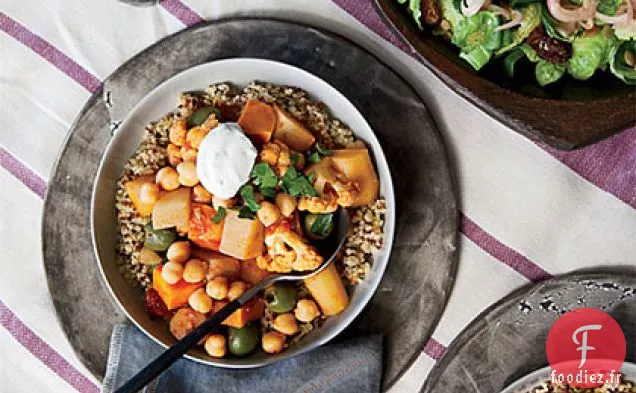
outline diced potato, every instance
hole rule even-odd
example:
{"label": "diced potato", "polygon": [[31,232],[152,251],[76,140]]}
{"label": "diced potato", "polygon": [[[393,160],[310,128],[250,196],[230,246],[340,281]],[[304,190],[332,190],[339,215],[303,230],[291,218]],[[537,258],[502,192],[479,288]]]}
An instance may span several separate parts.
{"label": "diced potato", "polygon": [[154,183],[154,175],[148,175],[146,176],[141,176],[133,180],[126,182],[124,186],[124,189],[126,193],[130,198],[135,208],[139,214],[143,217],[150,216],[153,210],[154,204],[142,203],[140,199],[141,189],[144,184],[149,183]]}
{"label": "diced potato", "polygon": [[264,246],[264,227],[258,219],[247,219],[238,217],[239,212],[232,210],[227,210],[219,251],[235,258],[244,260],[254,258],[263,254]]}
{"label": "diced potato", "polygon": [[273,138],[281,141],[287,145],[293,150],[300,151],[304,151],[310,148],[315,141],[315,138],[311,132],[301,123],[283,109],[275,105],[274,108],[277,118],[276,128],[273,134]]}
{"label": "diced potato", "polygon": [[162,261],[162,257],[156,252],[145,247],[144,247],[139,251],[138,258],[138,262],[144,265],[151,266],[159,265]]}
{"label": "diced potato", "polygon": [[[221,323],[224,325],[237,328],[242,328],[249,322],[260,319],[264,312],[264,303],[262,299],[257,297],[251,300],[242,307],[233,313]],[[215,312],[217,312],[228,303],[222,302],[217,302],[215,306]]]}
{"label": "diced potato", "polygon": [[259,268],[257,264],[256,259],[249,259],[241,262],[241,267],[240,276],[241,280],[248,283],[248,284],[255,285],[259,283],[272,274],[267,271]]}
{"label": "diced potato", "polygon": [[237,122],[245,132],[255,145],[262,145],[269,142],[276,125],[276,115],[273,108],[269,105],[257,100],[250,100],[245,105]]}
{"label": "diced potato", "polygon": [[167,283],[163,278],[161,273],[163,266],[157,266],[153,272],[153,280],[152,285],[166,305],[169,310],[175,309],[187,304],[189,296],[197,289],[203,286],[203,283],[188,283],[182,280],[172,285]]}
{"label": "diced potato", "polygon": [[208,271],[205,279],[210,280],[218,276],[222,276],[227,278],[231,281],[239,278],[241,269],[241,263],[236,259],[217,252],[196,248],[192,250],[192,257],[208,262]]}
{"label": "diced potato", "polygon": [[314,276],[304,280],[305,284],[309,291],[320,307],[324,315],[331,316],[339,313],[349,304],[349,298],[341,278],[334,264],[332,263],[322,271]]}
{"label": "diced potato", "polygon": [[188,237],[192,242],[200,247],[213,250],[218,250],[220,243],[223,230],[224,220],[221,220],[217,225],[211,220],[217,212],[213,207],[204,204],[194,203],[192,207],[192,211],[189,222],[188,231]]}
{"label": "diced potato", "polygon": [[191,196],[190,198],[191,188],[184,187],[173,191],[168,192],[159,199],[152,210],[152,224],[154,229],[163,229],[173,227],[187,228],[189,222],[191,211]]}
{"label": "diced potato", "polygon": [[356,182],[359,185],[360,191],[352,206],[363,206],[374,202],[378,195],[379,189],[379,181],[369,154],[368,149],[359,147],[353,149],[333,150],[334,155],[331,158],[336,168],[350,181]]}

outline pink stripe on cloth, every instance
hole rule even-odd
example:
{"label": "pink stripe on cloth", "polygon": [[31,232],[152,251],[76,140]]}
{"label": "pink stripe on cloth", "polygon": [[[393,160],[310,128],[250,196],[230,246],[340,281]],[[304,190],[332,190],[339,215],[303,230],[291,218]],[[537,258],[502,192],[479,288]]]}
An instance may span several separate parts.
{"label": "pink stripe on cloth", "polygon": [[100,392],[100,388],[75,368],[57,352],[31,330],[0,300],[0,324],[24,347],[50,369],[72,386],[79,392],[86,393]]}
{"label": "pink stripe on cloth", "polygon": [[6,170],[41,198],[44,198],[46,192],[47,186],[45,181],[19,161],[4,149],[0,146],[0,166]]}
{"label": "pink stripe on cloth", "polygon": [[552,277],[552,275],[530,260],[516,251],[506,246],[491,235],[462,213],[460,213],[460,230],[464,235],[489,254],[510,267],[531,281],[536,282],[544,280]]}
{"label": "pink stripe on cloth", "polygon": [[[540,146],[568,167],[596,186],[615,196],[636,209],[636,126],[613,137],[586,148],[568,152],[560,151],[540,144]],[[372,0],[334,0],[334,2],[380,36],[409,54],[411,54],[411,50],[403,42],[390,28],[386,26],[372,4]]]}
{"label": "pink stripe on cloth", "polygon": [[170,13],[178,19],[187,26],[191,26],[199,23],[205,20],[193,10],[179,0],[162,0],[159,4]]}
{"label": "pink stripe on cloth", "polygon": [[423,353],[424,353],[434,360],[437,361],[444,355],[447,349],[446,347],[433,338],[430,338],[423,349]]}
{"label": "pink stripe on cloth", "polygon": [[[42,38],[35,34],[19,23],[0,11],[0,29],[20,42],[38,54],[64,73],[91,92],[95,92],[101,85],[100,80],[59,50]],[[2,61],[10,61],[10,59],[5,59]]]}

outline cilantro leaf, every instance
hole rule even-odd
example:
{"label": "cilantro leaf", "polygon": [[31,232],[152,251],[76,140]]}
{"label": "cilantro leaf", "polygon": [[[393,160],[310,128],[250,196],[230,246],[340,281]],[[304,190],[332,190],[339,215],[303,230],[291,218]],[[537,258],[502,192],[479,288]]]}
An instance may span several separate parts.
{"label": "cilantro leaf", "polygon": [[314,163],[315,164],[320,162],[321,160],[320,154],[317,152],[313,152],[310,156],[309,154],[308,160],[310,163]]}
{"label": "cilantro leaf", "polygon": [[293,153],[291,156],[291,160],[294,166],[298,165],[300,161],[301,157],[302,156],[298,153]]}
{"label": "cilantro leaf", "polygon": [[326,214],[318,215],[311,226],[310,229],[311,232],[321,237],[327,237],[332,231],[334,226],[333,219],[334,214],[330,213],[331,214]]}
{"label": "cilantro leaf", "polygon": [[275,173],[268,163],[262,162],[255,165],[252,170],[250,176],[253,180],[254,185],[258,186],[260,188],[274,188],[276,185],[278,179]]}
{"label": "cilantro leaf", "polygon": [[276,196],[276,189],[273,187],[265,187],[267,188],[262,188],[261,187],[260,192],[263,196],[272,198]]}
{"label": "cilantro leaf", "polygon": [[323,156],[332,156],[334,153],[321,145],[320,143],[316,143],[315,147],[318,153]]}
{"label": "cilantro leaf", "polygon": [[255,214],[249,206],[243,205],[238,209],[239,213],[238,218],[250,219],[254,219],[255,218]]}
{"label": "cilantro leaf", "polygon": [[256,212],[260,209],[260,205],[258,203],[255,199],[253,186],[249,184],[245,184],[247,185],[242,186],[239,192],[244,202],[245,206],[249,208],[252,212]]}
{"label": "cilantro leaf", "polygon": [[317,192],[313,187],[310,181],[307,177],[303,175],[298,173],[292,166],[285,174],[279,183],[281,187],[284,191],[290,195],[295,197],[300,196],[311,196],[316,197],[320,195]]}
{"label": "cilantro leaf", "polygon": [[225,207],[221,206],[217,211],[213,217],[212,216],[211,220],[214,224],[218,224],[224,219],[226,215],[226,211]]}

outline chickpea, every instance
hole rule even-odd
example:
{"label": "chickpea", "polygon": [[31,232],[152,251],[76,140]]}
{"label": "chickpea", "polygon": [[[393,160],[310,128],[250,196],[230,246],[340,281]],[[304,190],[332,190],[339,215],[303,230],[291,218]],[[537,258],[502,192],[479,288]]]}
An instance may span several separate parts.
{"label": "chickpea", "polygon": [[155,182],[160,185],[164,190],[169,191],[175,190],[180,187],[179,180],[179,176],[177,172],[174,168],[168,166],[159,170],[156,175]]}
{"label": "chickpea", "polygon": [[228,294],[229,286],[228,279],[222,276],[218,276],[207,282],[206,287],[206,291],[208,295],[212,298],[216,300],[222,300],[226,298]]}
{"label": "chickpea", "polygon": [[188,298],[188,302],[191,308],[200,313],[205,314],[209,313],[212,309],[214,305],[212,299],[208,296],[203,288],[199,288],[192,293]]}
{"label": "chickpea", "polygon": [[200,127],[195,127],[188,131],[186,137],[186,141],[187,145],[193,148],[198,149],[202,141],[209,132],[204,129]]}
{"label": "chickpea", "polygon": [[140,187],[139,201],[144,204],[148,204],[152,205],[158,201],[159,197],[160,189],[156,184],[152,183],[145,183]]}
{"label": "chickpea", "polygon": [[291,196],[285,193],[278,193],[275,198],[275,202],[283,216],[289,218],[293,214],[297,207],[297,203],[295,199]]}
{"label": "chickpea", "polygon": [[183,278],[185,282],[192,283],[198,283],[204,280],[207,270],[207,262],[197,259],[191,259],[186,262],[183,271]]}
{"label": "chickpea", "polygon": [[193,189],[193,200],[196,202],[208,204],[212,202],[212,194],[207,191],[202,185],[198,184]]}
{"label": "chickpea", "polygon": [[170,261],[182,264],[188,260],[190,256],[190,242],[186,240],[187,241],[178,241],[171,244],[168,249],[166,255],[169,261]]}
{"label": "chickpea", "polygon": [[197,150],[192,148],[187,147],[183,146],[180,151],[181,157],[184,162],[195,162],[197,157]]}
{"label": "chickpea", "polygon": [[263,350],[267,353],[273,354],[282,351],[286,339],[284,335],[278,332],[271,331],[263,334],[262,338],[262,342],[261,342]]}
{"label": "chickpea", "polygon": [[227,296],[230,301],[234,300],[241,296],[246,290],[247,289],[247,285],[245,282],[241,281],[233,281],[230,285],[229,287]]}
{"label": "chickpea", "polygon": [[235,201],[232,199],[224,199],[214,196],[213,195],[212,202],[213,206],[217,211],[220,207],[229,208],[233,206],[234,206]]}
{"label": "chickpea", "polygon": [[274,224],[279,221],[281,217],[281,213],[279,208],[275,205],[269,202],[265,201],[260,204],[261,208],[258,210],[257,215],[258,219],[262,222],[265,227],[269,227],[269,226]]}
{"label": "chickpea", "polygon": [[226,353],[226,340],[225,336],[218,334],[214,334],[208,336],[205,341],[204,347],[209,356],[220,358],[224,357]]}
{"label": "chickpea", "polygon": [[183,162],[178,165],[176,169],[179,175],[178,180],[180,184],[186,186],[190,187],[194,186],[199,183],[199,180],[196,173],[196,165],[190,161],[186,161],[188,162]]}
{"label": "chickpea", "polygon": [[182,119],[174,123],[171,127],[169,131],[169,140],[174,144],[178,146],[184,146],[185,142],[187,130],[186,129],[186,120]]}
{"label": "chickpea", "polygon": [[183,272],[184,270],[182,265],[174,262],[168,262],[163,265],[161,273],[162,273],[162,277],[166,283],[171,285],[175,284],[181,280],[183,276]]}
{"label": "chickpea", "polygon": [[285,335],[293,335],[297,333],[299,329],[296,319],[293,314],[289,313],[285,313],[277,316],[272,323],[272,327],[279,332]]}
{"label": "chickpea", "polygon": [[314,301],[310,299],[302,299],[297,302],[296,308],[294,314],[297,320],[301,322],[310,322],[320,315],[320,311],[318,307]]}
{"label": "chickpea", "polygon": [[176,167],[182,160],[181,156],[180,149],[176,144],[170,143],[167,147],[166,151],[168,158],[168,160],[171,166]]}

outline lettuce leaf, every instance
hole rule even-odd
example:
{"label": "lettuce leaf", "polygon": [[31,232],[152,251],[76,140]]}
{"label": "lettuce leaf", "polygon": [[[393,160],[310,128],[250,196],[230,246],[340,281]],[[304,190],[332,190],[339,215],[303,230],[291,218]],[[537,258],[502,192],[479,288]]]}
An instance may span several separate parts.
{"label": "lettuce leaf", "polygon": [[625,41],[619,45],[615,45],[610,52],[610,60],[609,58],[611,72],[617,77],[630,85],[636,85],[636,67],[627,63],[626,58],[631,57],[631,62],[636,56],[636,41]]}
{"label": "lettuce leaf", "polygon": [[507,54],[503,61],[504,68],[507,74],[510,78],[514,77],[514,70],[517,62],[522,59],[526,58],[530,61],[535,63],[541,60],[538,55],[534,49],[527,44],[523,43],[512,50]]}
{"label": "lettuce leaf", "polygon": [[465,18],[458,8],[453,0],[439,0],[438,4],[441,10],[443,18],[449,22],[452,31],[454,36],[455,30],[461,21],[465,19]]}
{"label": "lettuce leaf", "polygon": [[512,32],[512,41],[503,47],[496,51],[496,55],[500,55],[510,50],[518,45],[526,39],[530,34],[541,22],[541,6],[538,4],[530,4],[523,8],[521,11],[523,15],[523,19],[519,27]]}
{"label": "lettuce leaf", "polygon": [[613,27],[616,37],[624,41],[632,39],[636,39],[636,21],[633,20],[626,24],[614,25]]}
{"label": "lettuce leaf", "polygon": [[421,0],[397,0],[400,4],[404,4],[408,1],[408,9],[411,14],[415,20],[419,28],[421,29],[422,27],[420,19],[421,17],[421,10],[420,6],[421,4]]}
{"label": "lettuce leaf", "polygon": [[576,38],[583,29],[580,27],[573,27],[568,29],[572,32],[566,32],[565,24],[554,19],[550,13],[546,5],[543,3],[541,13],[541,19],[546,33],[553,38],[559,39],[564,41],[571,42]]}
{"label": "lettuce leaf", "polygon": [[489,60],[494,50],[498,49],[501,45],[502,35],[501,31],[495,30],[499,23],[499,18],[492,13],[487,11],[481,11],[474,15],[460,21],[453,32],[452,42],[461,49],[460,57],[469,62],[474,69],[478,70],[484,66]]}
{"label": "lettuce leaf", "polygon": [[544,60],[540,60],[535,67],[535,75],[536,79],[541,86],[545,86],[558,80],[564,75],[566,67],[564,64],[556,64],[548,62]]}
{"label": "lettuce leaf", "polygon": [[573,54],[567,63],[567,72],[576,79],[583,80],[589,79],[595,72],[599,68],[605,67],[609,61],[609,53],[614,43],[615,39],[610,29],[606,27],[600,30],[594,35],[586,37],[582,36],[575,39],[572,43]]}
{"label": "lettuce leaf", "polygon": [[611,16],[615,16],[620,6],[625,0],[598,0],[597,9],[600,13]]}

